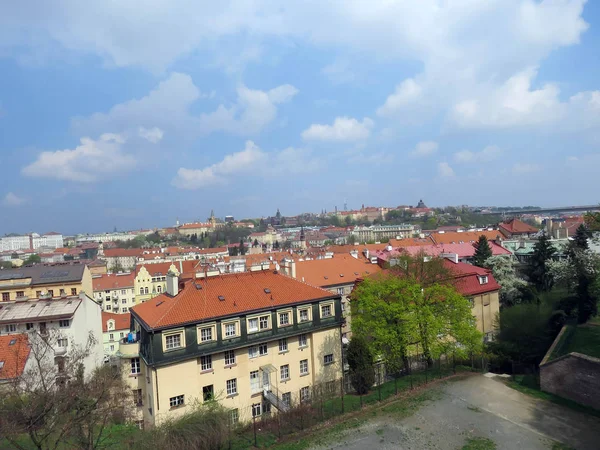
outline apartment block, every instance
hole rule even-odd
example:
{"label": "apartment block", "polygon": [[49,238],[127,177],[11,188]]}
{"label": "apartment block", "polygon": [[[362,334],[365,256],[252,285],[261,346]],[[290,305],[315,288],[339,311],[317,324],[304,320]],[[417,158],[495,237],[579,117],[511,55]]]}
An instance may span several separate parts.
{"label": "apartment block", "polygon": [[121,346],[121,353],[130,369],[129,378],[137,380],[136,392],[142,405],[144,423],[149,426],[159,424],[170,418],[178,417],[204,401],[215,399],[231,411],[232,421],[247,421],[255,417],[287,409],[293,404],[308,398],[310,387],[316,384],[324,384],[334,389],[342,374],[341,328],[342,316],[340,295],[312,286],[271,270],[265,270],[211,277],[203,276],[179,279],[172,272],[167,275],[167,292],[134,307],[131,311],[136,343]]}
{"label": "apartment block", "polygon": [[136,304],[135,282],[134,273],[128,273],[109,274],[105,274],[93,277],[94,298],[102,307],[103,311],[118,314],[123,314],[128,313],[130,308]]}

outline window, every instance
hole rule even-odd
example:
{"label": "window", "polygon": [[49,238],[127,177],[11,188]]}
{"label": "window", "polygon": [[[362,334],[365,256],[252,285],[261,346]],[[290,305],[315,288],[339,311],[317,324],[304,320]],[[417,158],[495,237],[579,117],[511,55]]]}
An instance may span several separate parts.
{"label": "window", "polygon": [[280,366],[280,380],[283,381],[287,380],[290,378],[289,365],[285,364],[287,365],[284,365]]}
{"label": "window", "polygon": [[126,313],[128,310],[128,308],[126,307],[124,307],[121,309],[122,313]]}
{"label": "window", "polygon": [[285,326],[290,324],[289,315],[288,311],[284,313],[280,313],[279,316],[279,325],[281,326]]}
{"label": "window", "polygon": [[115,346],[114,345],[110,345],[110,350],[111,352],[115,350]]}
{"label": "window", "polygon": [[108,311],[112,310],[111,309],[111,305],[106,305],[105,309]]}
{"label": "window", "polygon": [[300,322],[304,322],[309,321],[309,310],[307,309],[301,309],[299,312]]}
{"label": "window", "polygon": [[231,337],[236,335],[236,323],[228,323],[226,324],[225,325],[225,336],[227,337]]}
{"label": "window", "polygon": [[173,408],[178,407],[184,405],[184,395],[177,395],[179,396],[171,397],[170,400],[170,407]]}
{"label": "window", "polygon": [[21,298],[25,296],[24,293],[24,291],[17,291],[16,293],[16,297],[19,298]]}
{"label": "window", "polygon": [[488,283],[488,276],[486,275],[482,276],[479,276],[479,283],[483,285]]}
{"label": "window", "polygon": [[307,340],[307,336],[306,334],[302,334],[298,336],[299,347],[305,347],[308,345]]}
{"label": "window", "polygon": [[126,304],[127,303],[127,299],[123,299],[121,300],[122,304]]}
{"label": "window", "polygon": [[16,332],[16,324],[10,324],[6,325],[6,331],[7,333]]}
{"label": "window", "polygon": [[340,288],[337,288],[337,294],[340,295],[344,295],[344,290],[346,290],[342,287],[338,287]]}
{"label": "window", "polygon": [[252,417],[257,417],[261,415],[261,404],[259,403],[252,405]]}
{"label": "window", "polygon": [[142,390],[140,389],[136,389],[131,392],[133,393],[134,405],[139,407],[142,406],[143,406],[143,399]]}
{"label": "window", "polygon": [[40,298],[42,294],[42,291],[36,291],[36,298]]}
{"label": "window", "polygon": [[158,285],[160,286],[157,286],[157,292],[160,293],[162,292],[162,286]]}
{"label": "window", "polygon": [[71,295],[77,295],[77,289],[75,288],[71,288]]}
{"label": "window", "polygon": [[300,361],[300,374],[302,375],[306,375],[309,373],[308,366],[308,360],[306,359]]}
{"label": "window", "polygon": [[282,403],[288,406],[291,406],[291,393],[289,392],[282,394]]}
{"label": "window", "polygon": [[310,400],[310,391],[308,386],[300,389],[300,401],[303,402]]}
{"label": "window", "polygon": [[269,316],[261,316],[259,320],[259,326],[261,330],[265,330],[269,328]]}
{"label": "window", "polygon": [[50,297],[54,297],[54,291],[50,289],[49,291],[48,289],[48,294]]}
{"label": "window", "polygon": [[324,355],[324,365],[328,365],[333,363],[334,359],[333,358],[333,354],[327,354],[329,355]]}
{"label": "window", "polygon": [[205,342],[214,340],[213,339],[213,335],[212,331],[213,331],[212,327],[205,327],[207,328],[202,328],[200,331],[201,342]]}
{"label": "window", "polygon": [[131,374],[139,374],[141,373],[140,366],[140,359],[138,358],[131,358]]}
{"label": "window", "polygon": [[203,356],[200,358],[201,364],[201,370],[204,371],[211,370],[212,368],[212,356],[210,355],[205,355],[207,356]]}
{"label": "window", "polygon": [[468,300],[472,309],[474,306],[474,298],[469,298]]}
{"label": "window", "polygon": [[60,320],[59,323],[60,328],[66,328],[70,326],[70,320],[66,319],[67,320]]}
{"label": "window", "polygon": [[259,378],[259,371],[254,371],[250,372],[250,382],[251,392],[254,393],[260,391]]}
{"label": "window", "polygon": [[250,346],[248,350],[249,358],[254,358],[258,357],[258,346]]}
{"label": "window", "polygon": [[232,350],[224,352],[225,365],[234,365],[236,360],[235,359],[235,352]]}
{"label": "window", "polygon": [[144,293],[144,289],[142,288],[140,288],[140,295],[143,295]]}
{"label": "window", "polygon": [[230,423],[233,425],[239,423],[239,410],[237,409],[233,409],[231,410],[230,411]]}
{"label": "window", "polygon": [[214,390],[213,385],[203,386],[203,401],[209,401],[213,399],[214,399]]}
{"label": "window", "polygon": [[279,339],[279,352],[284,352],[288,351],[288,346],[286,337],[282,339]]}
{"label": "window", "polygon": [[6,292],[2,293],[2,301],[10,301],[10,294],[9,292]]}
{"label": "window", "polygon": [[59,339],[57,339],[57,343],[58,347],[64,348],[68,346],[68,340],[63,338]]}
{"label": "window", "polygon": [[233,395],[237,394],[237,379],[234,378],[226,381],[226,387],[227,395]]}
{"label": "window", "polygon": [[120,338],[123,338],[124,337],[124,333],[122,332],[120,332]]}
{"label": "window", "polygon": [[65,295],[65,290],[61,288],[59,291],[59,293],[61,296]]}
{"label": "window", "polygon": [[345,310],[345,302],[341,302],[341,311],[344,312]]}
{"label": "window", "polygon": [[325,318],[326,317],[331,317],[332,315],[332,310],[331,305],[322,305],[321,308],[321,317]]}
{"label": "window", "polygon": [[142,418],[141,420],[137,420],[134,422],[138,428],[138,429],[143,430],[144,430],[144,421]]}
{"label": "window", "polygon": [[121,295],[125,295],[126,293],[126,291],[125,290],[121,290]]}
{"label": "window", "polygon": [[258,318],[253,318],[248,320],[248,331],[250,332],[254,332],[258,331]]}
{"label": "window", "polygon": [[114,335],[115,334],[111,333],[109,335],[109,341],[114,341]]}
{"label": "window", "polygon": [[32,323],[26,323],[26,330],[28,330],[28,331],[34,328],[34,324]]}
{"label": "window", "polygon": [[259,351],[259,355],[262,356],[267,355],[268,353],[268,347],[266,343],[258,346]]}
{"label": "window", "polygon": [[165,339],[166,347],[167,350],[179,348],[181,347],[181,334],[176,334],[172,335],[167,335]]}

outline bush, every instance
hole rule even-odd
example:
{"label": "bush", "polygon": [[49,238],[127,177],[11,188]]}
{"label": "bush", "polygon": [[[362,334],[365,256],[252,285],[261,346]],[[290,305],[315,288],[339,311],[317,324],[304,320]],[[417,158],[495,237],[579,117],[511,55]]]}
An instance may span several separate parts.
{"label": "bush", "polygon": [[366,394],[375,382],[375,376],[373,368],[373,356],[364,338],[356,335],[349,343],[347,351],[347,358],[350,369],[350,377],[351,383],[357,394]]}

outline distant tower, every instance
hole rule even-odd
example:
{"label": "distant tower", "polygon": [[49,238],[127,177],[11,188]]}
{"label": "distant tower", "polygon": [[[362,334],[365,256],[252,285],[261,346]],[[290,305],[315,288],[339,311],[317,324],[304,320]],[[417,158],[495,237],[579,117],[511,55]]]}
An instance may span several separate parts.
{"label": "distant tower", "polygon": [[344,210],[345,211],[347,211],[347,202],[345,198],[344,202],[344,206],[343,204]]}
{"label": "distant tower", "polygon": [[177,217],[176,222],[176,227],[179,227],[180,225],[179,219]]}
{"label": "distant tower", "polygon": [[214,210],[212,208],[211,210],[211,214],[209,219],[209,223],[214,227],[216,223],[216,219],[214,214]]}
{"label": "distant tower", "polygon": [[420,199],[417,205],[417,208],[426,208],[426,206],[423,201],[424,200]]}
{"label": "distant tower", "polygon": [[307,248],[305,236],[304,229],[302,225],[300,235],[300,247],[301,249],[305,249]]}

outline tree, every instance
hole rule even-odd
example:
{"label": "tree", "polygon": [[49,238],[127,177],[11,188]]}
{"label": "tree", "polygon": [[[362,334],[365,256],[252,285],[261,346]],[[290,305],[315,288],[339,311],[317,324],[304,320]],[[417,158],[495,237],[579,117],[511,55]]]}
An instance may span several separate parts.
{"label": "tree", "polygon": [[240,249],[239,250],[241,255],[245,255],[246,254],[246,250],[245,243],[243,238],[240,238],[240,242],[239,245]]}
{"label": "tree", "polygon": [[530,280],[539,291],[548,291],[552,288],[553,282],[552,276],[550,270],[550,263],[556,251],[547,235],[543,233],[534,246],[534,250],[531,256],[529,272],[529,276]]}
{"label": "tree", "polygon": [[600,231],[600,212],[589,212],[584,215],[584,220],[587,227],[590,232],[596,232]]}
{"label": "tree", "polygon": [[41,258],[40,256],[36,254],[31,254],[23,263],[23,265],[30,265],[37,264],[41,263]]}
{"label": "tree", "polygon": [[344,220],[345,225],[348,226],[352,225],[353,221],[352,222],[352,217],[348,215],[347,215]]}
{"label": "tree", "polygon": [[232,246],[230,247],[229,248],[229,256],[238,256],[239,252],[239,250],[238,246]]}
{"label": "tree", "polygon": [[416,352],[423,355],[430,363],[442,354],[455,353],[463,356],[481,347],[482,335],[477,329],[469,301],[458,293],[448,277],[444,278],[441,270],[443,263],[438,257],[431,260],[435,263],[429,267],[429,262],[407,257],[406,264],[400,264],[398,269],[387,275],[366,278],[354,289],[351,302],[354,336],[361,336],[368,342],[372,352],[383,357],[387,365],[393,372],[403,366],[408,368],[408,355]]}
{"label": "tree", "polygon": [[578,323],[586,323],[591,317],[597,315],[597,308],[598,298],[594,293],[592,289],[595,280],[598,276],[600,265],[596,254],[589,251],[588,241],[589,233],[583,224],[579,226],[573,239],[570,243],[568,251],[569,259],[573,262],[572,267],[575,271],[576,283],[576,290],[578,301]]}
{"label": "tree", "polygon": [[253,247],[258,247],[260,245],[256,237],[253,243]]}
{"label": "tree", "polygon": [[351,245],[355,245],[357,243],[357,239],[355,235],[354,234],[350,234],[347,238],[346,240],[347,244]]}
{"label": "tree", "polygon": [[486,236],[485,235],[481,235],[478,240],[474,245],[475,249],[475,253],[473,258],[474,260],[474,265],[481,267],[485,267],[485,262],[493,255],[492,251]]}
{"label": "tree", "polygon": [[162,239],[158,232],[154,232],[146,237],[147,241],[153,244],[159,244],[162,240]]}
{"label": "tree", "polygon": [[588,243],[589,233],[585,225],[581,224],[577,229],[572,241],[569,244],[569,252],[572,257],[577,250],[587,250],[589,247]]}
{"label": "tree", "polygon": [[511,257],[507,257],[503,255],[489,257],[485,262],[484,266],[492,271],[494,277],[501,287],[500,292],[500,302],[503,307],[510,307],[523,301],[523,291],[526,287],[527,283],[516,275],[515,266],[515,260]]}
{"label": "tree", "polygon": [[276,240],[273,246],[274,249],[279,249],[280,247],[279,241],[277,240]]}
{"label": "tree", "polygon": [[354,336],[349,343],[346,354],[348,363],[350,370],[350,380],[357,394],[366,394],[373,385],[375,380],[375,374],[373,368],[373,355],[363,336]]}
{"label": "tree", "polygon": [[198,240],[198,237],[196,233],[195,233],[190,236],[190,242],[194,244],[196,244]]}
{"label": "tree", "polygon": [[[50,330],[45,336],[33,331],[27,334],[28,354],[21,351],[26,346],[19,346],[20,355],[15,356],[29,360],[22,375],[8,383],[0,399],[0,433],[14,448],[21,449],[33,447],[42,450],[66,448],[96,449],[105,447],[108,440],[114,438],[106,430],[112,424],[123,424],[130,413],[124,400],[129,395],[120,372],[109,365],[97,368],[88,377],[84,376],[83,365],[95,344],[92,333],[83,347],[70,343],[68,357],[55,357],[54,350],[61,335],[58,330]],[[25,445],[24,438],[31,444]]]}

